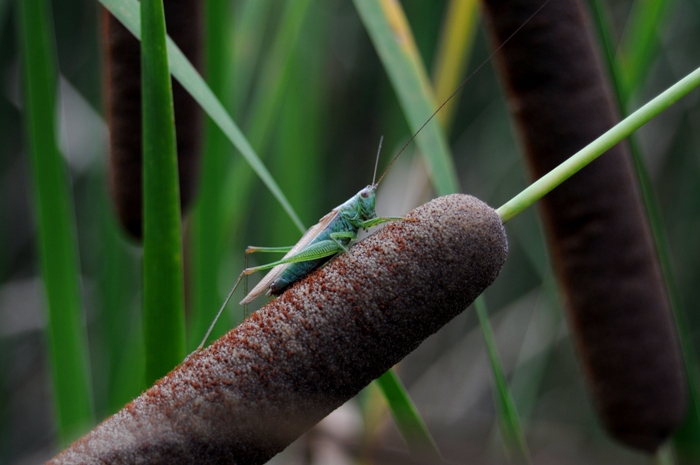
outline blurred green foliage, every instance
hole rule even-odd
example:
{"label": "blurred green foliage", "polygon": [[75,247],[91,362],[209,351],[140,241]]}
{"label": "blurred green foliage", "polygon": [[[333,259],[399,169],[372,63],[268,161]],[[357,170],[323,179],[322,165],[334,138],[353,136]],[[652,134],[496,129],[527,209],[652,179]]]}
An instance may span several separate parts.
{"label": "blurred green foliage", "polygon": [[[250,0],[220,4],[224,44],[215,52],[225,64],[214,90],[246,135],[256,111],[256,91],[274,76],[264,75],[273,59],[287,62],[260,155],[307,227],[370,182],[379,136],[386,136],[379,171],[411,135],[408,124],[368,34],[352,3],[339,0],[309,1],[297,37],[280,58],[272,53],[286,13],[273,2]],[[95,404],[98,419],[110,414],[144,389],[140,316],[139,249],[118,231],[107,197],[106,153],[98,4],[91,0],[60,0],[52,4],[60,76],[59,138],[73,184]],[[535,210],[530,210],[508,224],[510,255],[501,276],[486,293],[499,352],[535,463],[652,463],[647,459],[608,440],[594,418],[561,312]],[[0,441],[0,463],[37,462],[54,454],[56,445],[44,335],[45,322],[31,209],[27,152],[21,129],[22,107],[15,2],[0,0],[0,141]],[[506,459],[498,436],[488,363],[475,312],[467,311],[425,343],[398,370],[444,456],[459,462]],[[687,333],[693,336],[700,327],[700,315],[691,311],[700,306],[700,244],[696,237],[700,224],[700,110],[697,91],[638,132],[635,138],[657,196],[681,304],[687,311]],[[700,3],[696,0],[677,0],[642,9],[640,0],[602,1],[609,14],[611,44],[632,71],[627,76],[624,100],[632,110],[700,65]],[[498,207],[528,184],[493,66],[486,65],[467,83],[459,98],[448,138],[462,190]],[[217,239],[217,258],[205,262],[217,296],[199,302],[219,302],[240,272],[245,245],[291,246],[299,237],[298,229],[261,182],[239,183],[240,158],[229,146],[217,149],[233,156],[218,165],[223,172],[220,198],[209,214],[198,214],[195,234]],[[402,214],[431,196],[422,163],[410,146],[385,179],[377,201],[379,215]],[[401,1],[424,64],[435,64],[448,1]],[[385,412],[369,390],[354,404],[364,420],[364,432],[349,440],[346,450],[370,454],[402,446],[396,430],[378,427]],[[194,219],[191,213],[184,216],[186,288],[189,317],[193,317],[192,281]],[[477,31],[466,74],[491,54],[482,31]],[[239,321],[241,309],[232,305],[228,321]],[[200,322],[187,331],[202,332]],[[188,337],[190,347],[199,340]]]}

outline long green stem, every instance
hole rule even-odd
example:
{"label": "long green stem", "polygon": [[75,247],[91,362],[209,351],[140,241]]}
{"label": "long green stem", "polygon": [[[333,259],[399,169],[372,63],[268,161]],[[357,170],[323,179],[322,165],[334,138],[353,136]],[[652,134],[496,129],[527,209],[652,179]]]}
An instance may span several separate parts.
{"label": "long green stem", "polygon": [[498,209],[497,212],[505,223],[520,213],[591,162],[676,102],[700,84],[700,68],[698,68],[652,100],[633,113],[554,169],[539,179]]}
{"label": "long green stem", "polygon": [[[191,246],[193,305],[190,312],[191,330],[188,335],[191,347],[196,347],[212,320],[221,301],[221,297],[218,291],[218,279],[222,253],[222,219],[220,214],[226,169],[228,165],[229,146],[225,137],[218,127],[210,118],[206,122],[199,197],[194,212],[192,223],[193,229]],[[207,0],[205,4],[206,34],[206,69],[207,79],[212,90],[221,101],[227,101],[225,97],[231,90],[231,81],[226,64],[226,58],[229,53],[227,45],[227,27],[231,23],[230,14],[221,14],[230,11],[227,0]],[[224,314],[214,335],[223,334],[224,329],[232,326]]]}
{"label": "long green stem", "polygon": [[146,381],[150,383],[163,376],[183,359],[185,354],[184,296],[180,207],[172,93],[166,46],[165,21],[162,0],[141,0],[142,24],[142,66],[144,205],[144,270],[143,311],[146,354]]}
{"label": "long green stem", "polygon": [[80,280],[72,195],[66,166],[58,148],[55,128],[56,72],[53,37],[48,4],[45,0],[23,0],[18,3],[20,41],[24,80],[24,112],[28,152],[30,156],[34,188],[34,201],[42,276],[46,293],[48,320],[47,330],[53,380],[53,390],[60,441],[65,444],[87,429],[92,424],[92,396],[88,363],[88,350],[81,303]]}

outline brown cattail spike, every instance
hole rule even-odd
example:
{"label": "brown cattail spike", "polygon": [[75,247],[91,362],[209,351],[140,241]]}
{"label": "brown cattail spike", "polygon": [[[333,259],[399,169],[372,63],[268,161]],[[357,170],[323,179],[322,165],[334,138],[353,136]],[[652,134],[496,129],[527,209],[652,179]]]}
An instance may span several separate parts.
{"label": "brown cattail spike", "polygon": [[396,221],[299,282],[211,346],[190,356],[180,367],[50,462],[55,465],[74,463],[137,463],[166,464],[263,463],[395,364],[464,309],[497,277],[508,253],[505,232],[497,213],[478,199],[464,195],[453,195],[436,199],[408,214],[412,221]]}
{"label": "brown cattail spike", "polygon": [[[118,20],[105,10],[103,20],[106,63],[105,72],[107,113],[110,132],[110,183],[118,217],[123,228],[139,240],[142,233],[142,155],[140,43]],[[199,160],[201,129],[201,111],[197,103],[179,83],[173,80],[173,102],[176,124],[178,166],[180,181],[180,197],[183,210],[189,205],[194,195],[199,167]],[[201,2],[194,0],[165,2],[166,23],[169,34],[188,58],[197,66],[201,52]]]}
{"label": "brown cattail spike", "polygon": [[[634,170],[625,146],[620,143],[542,199],[541,205],[556,273],[565,298],[572,334],[577,346],[592,397],[605,426],[612,436],[626,445],[652,453],[666,440],[683,418],[686,404],[683,375],[674,325],[641,200],[636,187]],[[517,36],[497,54],[530,169],[535,179],[548,172],[615,124],[617,119],[581,3],[575,0],[558,0],[549,3],[521,29]],[[484,0],[484,6],[495,44],[499,44],[539,8],[544,0]]]}

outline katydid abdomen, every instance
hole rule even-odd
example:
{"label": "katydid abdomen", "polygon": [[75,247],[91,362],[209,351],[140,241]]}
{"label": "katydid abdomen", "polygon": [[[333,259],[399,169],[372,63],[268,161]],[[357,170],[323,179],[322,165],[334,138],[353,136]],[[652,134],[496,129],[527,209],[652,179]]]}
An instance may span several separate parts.
{"label": "katydid abdomen", "polygon": [[[278,252],[283,250],[288,252],[283,259],[269,264],[243,270],[224,302],[201,344],[201,349],[216,321],[244,276],[257,271],[270,270],[266,276],[250,291],[240,303],[245,306],[264,293],[268,295],[279,295],[289,286],[337,255],[348,250],[349,244],[355,239],[360,229],[368,229],[388,221],[399,220],[404,218],[387,217],[387,218],[377,217],[375,207],[377,183],[371,183],[345,202],[334,209],[306,232],[293,248],[272,248]],[[254,251],[271,250],[257,247],[249,248],[248,252]]]}
{"label": "katydid abdomen", "polygon": [[305,262],[297,263],[289,267],[283,272],[281,276],[274,280],[269,287],[269,294],[274,295],[280,295],[287,287],[322,265],[332,258],[330,256],[324,258]]}

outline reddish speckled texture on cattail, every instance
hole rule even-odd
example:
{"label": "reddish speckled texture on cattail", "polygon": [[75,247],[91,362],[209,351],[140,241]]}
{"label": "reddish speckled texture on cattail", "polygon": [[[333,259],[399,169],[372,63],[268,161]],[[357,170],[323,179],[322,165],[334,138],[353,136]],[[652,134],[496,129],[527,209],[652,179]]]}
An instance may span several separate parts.
{"label": "reddish speckled texture on cattail", "polygon": [[410,213],[414,221],[394,222],[352,248],[351,255],[344,254],[298,283],[206,349],[190,356],[180,367],[54,459],[51,464],[117,464],[136,463],[165,464],[262,464],[416,348],[421,342],[465,309],[498,275],[507,255],[505,231],[496,212],[479,200],[465,195],[451,195],[434,200]]}
{"label": "reddish speckled texture on cattail", "polygon": [[[551,254],[566,303],[570,325],[594,403],[607,429],[614,438],[629,446],[648,452],[654,452],[682,421],[686,405],[684,380],[674,325],[642,202],[636,187],[634,169],[624,144],[619,144],[546,196],[540,203],[547,230]],[[496,45],[500,44],[518,30],[517,34],[498,53],[499,63],[533,178],[537,178],[548,172],[614,125],[617,120],[581,3],[575,0],[553,0],[526,22],[544,2],[540,0],[484,0],[484,9]]]}
{"label": "reddish speckled texture on cattail", "polygon": [[[140,239],[142,234],[142,150],[141,65],[140,42],[110,13],[104,10],[103,16],[104,42],[106,62],[104,71],[108,122],[110,133],[110,161],[109,168],[112,196],[120,223],[135,238]],[[199,105],[179,83],[173,79],[173,103],[176,125],[176,136],[181,206],[185,210],[194,197],[199,168],[199,161],[202,115]],[[199,63],[201,52],[201,14],[202,2],[197,0],[164,1],[164,7],[168,34],[187,57],[196,67]]]}

